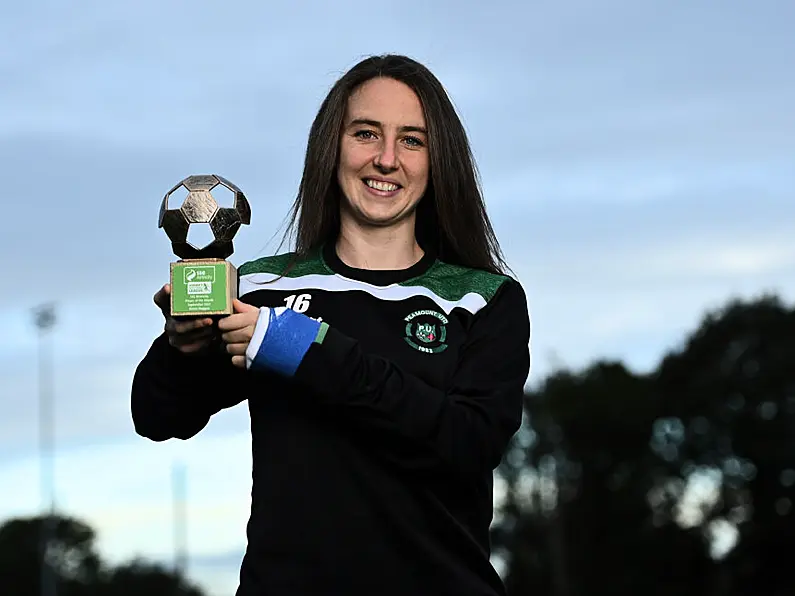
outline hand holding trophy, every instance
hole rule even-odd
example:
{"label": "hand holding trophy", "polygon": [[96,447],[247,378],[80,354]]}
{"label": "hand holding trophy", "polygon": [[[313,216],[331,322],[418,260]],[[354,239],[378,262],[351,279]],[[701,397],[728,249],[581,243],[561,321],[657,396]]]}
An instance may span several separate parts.
{"label": "hand holding trophy", "polygon": [[[173,318],[188,317],[224,316],[234,313],[233,302],[238,295],[238,277],[236,267],[225,259],[233,253],[233,239],[242,224],[249,224],[251,216],[250,206],[243,192],[235,185],[218,175],[192,175],[183,180],[166,193],[161,204],[158,227],[163,228],[171,242],[173,251],[181,260],[171,263],[170,276],[170,311]],[[192,225],[208,225],[212,233],[212,241],[204,246],[197,246],[189,241],[189,233]],[[228,204],[218,205],[220,196],[229,196]]]}

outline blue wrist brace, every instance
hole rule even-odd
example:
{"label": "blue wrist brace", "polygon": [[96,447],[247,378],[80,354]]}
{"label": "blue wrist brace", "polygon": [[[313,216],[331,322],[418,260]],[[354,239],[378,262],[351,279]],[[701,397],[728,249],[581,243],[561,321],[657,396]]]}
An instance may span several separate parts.
{"label": "blue wrist brace", "polygon": [[289,377],[293,376],[304,357],[313,343],[321,343],[329,326],[286,307],[271,308],[261,307],[254,333],[246,352],[246,367],[253,370],[263,369],[275,372]]}

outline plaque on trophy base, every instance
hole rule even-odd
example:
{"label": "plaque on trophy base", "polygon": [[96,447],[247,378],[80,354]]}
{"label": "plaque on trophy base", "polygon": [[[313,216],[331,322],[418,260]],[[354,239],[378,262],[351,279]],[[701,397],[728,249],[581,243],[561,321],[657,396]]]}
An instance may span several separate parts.
{"label": "plaque on trophy base", "polygon": [[238,280],[236,267],[231,263],[223,259],[190,259],[171,263],[170,283],[171,287],[171,316],[203,316],[226,315],[233,313],[233,301],[238,295]]}
{"label": "plaque on trophy base", "polygon": [[[164,229],[172,244],[172,248],[179,261],[171,263],[170,277],[171,293],[171,315],[175,317],[217,317],[233,314],[233,301],[238,295],[238,277],[236,267],[225,259],[233,253],[233,239],[242,224],[249,224],[251,213],[248,202],[242,191],[229,181],[217,175],[193,175],[180,182],[165,195],[161,206],[158,226]],[[191,227],[201,225],[210,228],[212,240],[204,246],[197,246],[189,240]],[[227,201],[228,205],[219,200],[222,195]]]}

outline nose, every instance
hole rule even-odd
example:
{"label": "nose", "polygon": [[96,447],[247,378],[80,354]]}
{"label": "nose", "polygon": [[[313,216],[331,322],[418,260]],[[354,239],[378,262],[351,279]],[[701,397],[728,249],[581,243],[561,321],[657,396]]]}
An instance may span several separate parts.
{"label": "nose", "polygon": [[392,139],[387,135],[384,135],[383,139],[375,158],[374,163],[377,168],[383,172],[394,171],[398,167],[396,147],[396,140]]}

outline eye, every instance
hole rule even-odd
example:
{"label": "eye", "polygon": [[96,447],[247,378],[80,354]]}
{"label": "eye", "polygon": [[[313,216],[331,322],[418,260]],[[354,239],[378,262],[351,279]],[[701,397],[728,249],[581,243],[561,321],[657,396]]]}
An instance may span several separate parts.
{"label": "eye", "polygon": [[375,134],[369,130],[360,130],[355,132],[353,136],[365,140],[370,140],[375,138]]}
{"label": "eye", "polygon": [[413,136],[406,136],[405,139],[406,143],[412,147],[417,147],[417,148],[425,146],[425,144],[422,140],[417,137]]}

